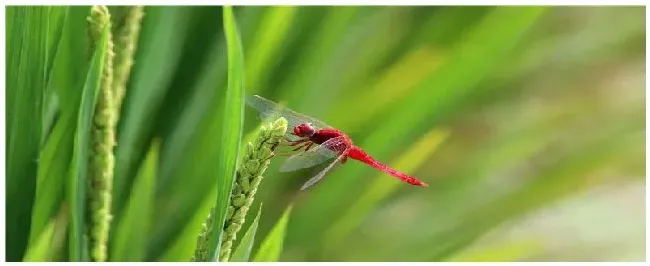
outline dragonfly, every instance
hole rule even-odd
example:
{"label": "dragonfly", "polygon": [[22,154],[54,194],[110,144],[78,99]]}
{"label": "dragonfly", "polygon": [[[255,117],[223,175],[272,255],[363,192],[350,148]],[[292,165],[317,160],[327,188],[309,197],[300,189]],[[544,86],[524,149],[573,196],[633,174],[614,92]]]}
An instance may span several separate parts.
{"label": "dragonfly", "polygon": [[347,162],[348,158],[361,162],[412,185],[425,187],[429,185],[414,177],[398,171],[378,161],[372,157],[361,148],[355,145],[349,136],[337,129],[326,124],[319,120],[297,112],[257,95],[246,96],[246,104],[257,110],[261,120],[276,119],[283,116],[287,121],[289,129],[283,138],[283,145],[292,147],[294,152],[280,167],[280,172],[289,172],[312,167],[331,161],[327,166],[303,184],[301,191],[309,188],[322,180],[324,176],[338,166]]}

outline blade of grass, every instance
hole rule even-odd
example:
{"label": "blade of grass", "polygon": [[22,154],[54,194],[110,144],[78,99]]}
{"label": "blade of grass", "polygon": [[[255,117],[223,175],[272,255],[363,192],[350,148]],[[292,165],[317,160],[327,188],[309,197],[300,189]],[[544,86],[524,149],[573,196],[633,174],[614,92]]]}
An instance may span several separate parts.
{"label": "blade of grass", "polygon": [[[197,237],[206,218],[206,216],[214,205],[216,194],[201,202],[201,205],[197,208],[195,215],[191,217],[179,235],[171,242],[171,246],[160,255],[154,257],[156,261],[167,262],[185,262],[190,261],[193,253],[197,246]],[[212,191],[216,191],[215,187]],[[157,238],[151,238],[155,240]]]}
{"label": "blade of grass", "polygon": [[122,216],[119,217],[114,234],[114,241],[111,242],[110,257],[110,261],[143,261],[145,258],[147,241],[152,214],[155,188],[155,179],[157,175],[158,164],[161,141],[159,139],[155,139],[151,146],[147,156],[145,160],[140,168],[134,184],[130,199],[126,206]]}
{"label": "blade of grass", "polygon": [[60,103],[60,114],[53,129],[40,152],[37,173],[37,179],[36,196],[32,213],[32,219],[30,235],[30,243],[37,239],[43,229],[54,216],[63,200],[63,193],[65,185],[65,178],[68,174],[69,166],[72,154],[78,109],[81,92],[83,80],[78,72],[86,68],[87,58],[80,56],[70,56],[74,52],[85,49],[85,38],[73,37],[71,36],[86,36],[85,27],[88,8],[71,7],[67,12],[62,31],[61,44],[57,50],[51,70],[51,74],[48,84],[48,92],[57,94],[57,99]]}
{"label": "blade of grass", "polygon": [[91,132],[95,107],[100,85],[101,74],[103,70],[103,64],[107,47],[109,29],[107,26],[104,30],[99,41],[96,43],[85,83],[83,90],[80,110],[78,114],[76,130],[75,134],[74,147],[66,193],[66,197],[71,207],[71,224],[69,239],[69,259],[72,261],[88,261],[88,240],[85,234],[87,229],[85,225],[86,221],[86,208],[87,186],[90,155]]}
{"label": "blade of grass", "polygon": [[[341,38],[335,48],[317,63],[320,69],[316,69],[310,78],[309,90],[303,95],[303,99],[297,103],[299,110],[309,110],[310,115],[324,119],[334,126],[342,124],[332,124],[339,121],[329,118],[324,112],[339,104],[338,100],[344,100],[360,91],[359,87],[368,86],[368,80],[373,75],[372,73],[384,63],[387,51],[393,50],[400,40],[406,38],[406,29],[412,21],[412,13],[408,8],[400,7],[381,7],[376,10],[361,8],[358,12],[357,18],[341,29]],[[368,97],[368,93],[363,93],[363,97]],[[338,12],[334,8],[332,12]],[[392,92],[398,94],[396,90]]]}
{"label": "blade of grass", "polygon": [[87,44],[88,40],[86,31],[87,17],[90,11],[90,6],[69,6],[68,15],[63,26],[62,35],[54,61],[52,69],[52,75],[49,81],[49,90],[55,92],[59,102],[60,114],[62,118],[66,112],[72,112],[76,114],[79,108],[79,104],[82,93],[81,93],[86,76],[86,71],[92,55],[84,54],[80,56],[78,52],[87,50]]}
{"label": "blade of grass", "polygon": [[53,129],[40,152],[37,173],[37,179],[36,196],[32,213],[32,219],[30,235],[30,243],[39,238],[43,229],[54,216],[63,200],[63,193],[65,185],[65,177],[68,173],[72,154],[78,109],[81,92],[83,80],[78,72],[84,72],[87,63],[87,58],[80,56],[69,56],[74,52],[85,49],[85,38],[73,37],[71,36],[86,36],[85,27],[88,8],[70,7],[67,13],[62,31],[61,44],[57,50],[51,70],[51,74],[48,84],[48,93],[55,93],[60,103],[60,114]]}
{"label": "blade of grass", "polygon": [[42,119],[42,131],[41,142],[43,143],[50,132],[58,108],[58,99],[55,94],[55,91],[50,89],[49,85],[51,81],[52,71],[55,57],[58,52],[58,47],[61,39],[61,35],[65,21],[68,15],[68,11],[69,7],[63,6],[50,6],[48,9],[48,15],[49,19],[47,24],[46,55],[46,85],[47,83],[46,91],[43,96],[43,101],[44,105]]}
{"label": "blade of grass", "polygon": [[[152,242],[157,243],[155,248],[151,249],[148,256],[156,260],[186,261],[190,260],[196,247],[196,240],[207,214],[213,209],[218,213],[212,213],[212,230],[217,222],[223,226],[228,201],[234,178],[229,173],[235,166],[240,146],[243,108],[243,79],[243,64],[239,40],[231,39],[229,30],[236,29],[234,25],[228,25],[232,13],[223,9],[224,32],[226,31],[228,70],[228,84],[226,89],[216,90],[221,84],[221,62],[218,58],[223,58],[223,47],[220,41],[212,46],[210,67],[205,67],[197,82],[196,95],[192,106],[179,122],[183,125],[170,138],[170,143],[162,155],[163,165],[166,161],[174,166],[166,165],[161,170],[161,178],[168,183],[162,185],[159,190],[162,197],[158,200],[156,217],[166,217],[165,213],[174,213],[174,217],[170,217],[154,229]],[[213,252],[218,248],[210,245],[218,243],[221,229],[217,229],[216,234],[211,237],[208,251]],[[189,131],[183,128],[189,124],[196,129]],[[214,254],[207,254],[212,261]],[[230,143],[234,138],[236,142]]]}
{"label": "blade of grass", "polygon": [[208,246],[208,257],[214,261],[218,260],[222,231],[229,202],[229,196],[233,185],[241,140],[243,124],[244,78],[243,52],[240,38],[232,8],[226,5],[223,9],[224,28],[227,46],[228,68],[228,84],[224,101],[224,108],[222,112],[222,119],[221,152],[218,162],[217,161],[219,172],[222,177],[217,180],[217,199],[213,215],[215,218],[211,226],[213,230],[213,235]]}
{"label": "blade of grass", "polygon": [[293,22],[295,15],[298,10],[297,6],[277,6],[270,7],[265,12],[257,32],[255,39],[260,41],[253,42],[246,64],[247,82],[249,85],[248,93],[254,94],[260,90],[260,83],[265,82],[270,68],[274,66],[272,63],[278,61],[272,57],[277,55],[277,51],[281,48],[283,41],[286,41],[286,35]]}
{"label": "blade of grass", "polygon": [[[333,110],[328,121],[332,121],[331,123],[346,125],[345,129],[347,134],[353,134],[365,128],[364,121],[370,119],[375,115],[391,107],[390,105],[398,101],[400,97],[405,95],[417,85],[423,81],[443,63],[442,51],[438,51],[428,47],[423,47],[414,50],[407,54],[384,72],[380,73],[373,84],[369,84],[370,88],[365,90],[351,91],[348,96],[340,101],[337,108]],[[357,108],[359,101],[364,101],[364,108]],[[373,95],[373,101],[365,101],[368,97],[368,95]],[[355,110],[355,115],[353,116],[346,114],[351,110]]]}
{"label": "blade of grass", "polygon": [[[156,224],[152,238],[153,245],[148,254],[151,260],[176,261],[186,261],[190,258],[196,242],[196,236],[216,199],[216,190],[217,174],[214,162],[219,152],[220,139],[216,137],[221,129],[217,117],[221,108],[224,90],[214,90],[225,85],[226,68],[225,45],[222,40],[212,44],[208,54],[210,64],[201,68],[192,98],[180,114],[177,126],[168,134],[161,155],[161,167],[157,185],[158,189],[157,194],[155,220],[164,219],[164,221]],[[218,16],[212,20],[210,27],[216,23],[221,23],[222,19]]]}
{"label": "blade of grass", "polygon": [[72,153],[73,138],[68,136],[74,136],[75,128],[75,118],[72,113],[68,112],[66,116],[59,119],[41,152],[39,159],[36,193],[32,216],[30,238],[30,243],[37,240],[42,233],[42,231],[55,214],[63,199],[63,194],[65,179],[68,169]]}
{"label": "blade of grass", "polygon": [[144,11],[147,15],[143,18],[142,31],[135,57],[135,64],[132,71],[129,88],[121,112],[121,116],[118,127],[118,144],[115,150],[116,158],[116,164],[114,182],[113,213],[119,216],[129,195],[136,170],[146,153],[152,130],[154,125],[152,118],[158,110],[170,86],[166,86],[171,80],[180,58],[183,42],[183,38],[178,38],[187,30],[189,12],[187,8],[177,7],[146,7]]}
{"label": "blade of grass", "polygon": [[11,244],[7,245],[6,256],[7,261],[19,261],[24,255],[29,237],[32,211],[36,187],[37,173],[37,161],[42,135],[42,119],[43,97],[46,86],[48,49],[47,42],[48,7],[40,6],[30,7],[7,7],[7,66],[12,66],[7,69],[7,137],[6,141],[7,157],[6,199],[8,203],[6,212],[7,230],[6,241]]}
{"label": "blade of grass", "polygon": [[347,7],[342,7],[336,10],[332,9],[327,13],[326,18],[321,22],[322,28],[315,32],[315,36],[311,37],[311,40],[307,47],[311,48],[306,52],[307,54],[297,62],[296,68],[298,72],[288,76],[282,84],[282,95],[278,98],[292,102],[301,103],[302,94],[307,92],[304,88],[310,87],[311,79],[317,74],[323,56],[327,55],[336,48],[336,44],[344,35],[344,30],[356,16],[359,9],[358,7],[349,6]]}
{"label": "blade of grass", "polygon": [[280,218],[263,241],[254,258],[254,262],[277,262],[279,259],[283,248],[283,244],[289,219],[293,205],[289,205],[286,209]]}
{"label": "blade of grass", "polygon": [[57,216],[49,222],[47,226],[43,229],[41,234],[38,239],[30,244],[23,261],[30,262],[46,262],[53,261],[63,247],[68,220],[68,210],[67,205],[63,205]]}
{"label": "blade of grass", "polygon": [[262,209],[262,205],[260,205],[258,212],[255,217],[253,221],[241,239],[239,244],[231,256],[229,261],[234,262],[248,262],[250,258],[251,253],[255,239],[255,235],[256,235],[259,222],[259,217],[260,219]]}

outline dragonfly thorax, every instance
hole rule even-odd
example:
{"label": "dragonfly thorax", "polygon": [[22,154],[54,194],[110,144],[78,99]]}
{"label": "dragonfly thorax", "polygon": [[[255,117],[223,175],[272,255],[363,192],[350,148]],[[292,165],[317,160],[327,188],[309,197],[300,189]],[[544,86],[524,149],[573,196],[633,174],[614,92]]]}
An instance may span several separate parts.
{"label": "dragonfly thorax", "polygon": [[299,136],[300,137],[311,137],[315,134],[316,130],[314,128],[311,123],[303,123],[295,126],[293,130],[295,135]]}

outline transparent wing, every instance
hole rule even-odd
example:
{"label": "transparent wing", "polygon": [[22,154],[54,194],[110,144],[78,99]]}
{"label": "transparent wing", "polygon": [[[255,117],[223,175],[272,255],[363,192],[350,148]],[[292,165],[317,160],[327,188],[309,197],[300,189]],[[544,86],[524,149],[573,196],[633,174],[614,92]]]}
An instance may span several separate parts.
{"label": "transparent wing", "polygon": [[324,176],[332,170],[335,166],[339,165],[341,161],[345,156],[346,155],[341,154],[339,157],[324,169],[321,171],[316,175],[308,180],[301,188],[301,190],[305,190],[310,187],[311,187],[322,180]]}
{"label": "transparent wing", "polygon": [[280,167],[280,171],[287,172],[310,167],[320,164],[328,160],[335,158],[344,152],[349,146],[349,141],[346,141],[345,137],[341,136],[341,137],[332,138],[313,148],[307,151],[293,155],[286,160]]}
{"label": "transparent wing", "polygon": [[288,108],[282,106],[276,103],[257,95],[251,96],[246,96],[246,103],[258,111],[260,116],[263,120],[272,119],[282,117],[286,118],[290,129],[301,123],[310,123],[318,129],[327,128],[331,128],[330,126],[321,121],[316,119],[296,112]]}

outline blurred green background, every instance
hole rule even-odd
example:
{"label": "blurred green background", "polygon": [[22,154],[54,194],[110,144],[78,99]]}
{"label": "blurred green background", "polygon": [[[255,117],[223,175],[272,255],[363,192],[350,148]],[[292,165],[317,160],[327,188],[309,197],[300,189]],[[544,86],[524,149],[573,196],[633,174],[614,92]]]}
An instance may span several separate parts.
{"label": "blurred green background", "polygon": [[[315,169],[289,173],[277,172],[282,158],[272,160],[254,205],[264,204],[258,235],[265,236],[290,202],[294,204],[280,261],[645,261],[645,7],[234,7],[244,50],[246,94],[258,94],[324,121],[349,134],[356,143],[380,161],[429,183],[429,188],[412,187],[353,160],[337,169],[311,191],[298,191]],[[137,237],[144,250],[139,260],[186,261],[193,251],[199,229],[212,202],[217,177],[212,170],[216,138],[207,134],[226,81],[226,56],[220,7],[146,7],[134,66],[118,127],[113,228],[119,222],[132,192],[134,179],[154,137],[162,140],[156,180],[148,188],[152,198],[137,216],[151,222]],[[62,86],[84,79],[82,68],[87,7],[70,7],[53,67],[52,92],[44,101],[43,129],[51,128],[66,103],[59,100]],[[260,124],[253,109],[245,108],[245,136]],[[60,193],[41,201],[37,190],[35,208],[41,202],[62,203]],[[19,245],[6,256],[21,259]],[[51,186],[63,188],[63,181],[52,180]],[[7,230],[30,233],[8,224]]]}

